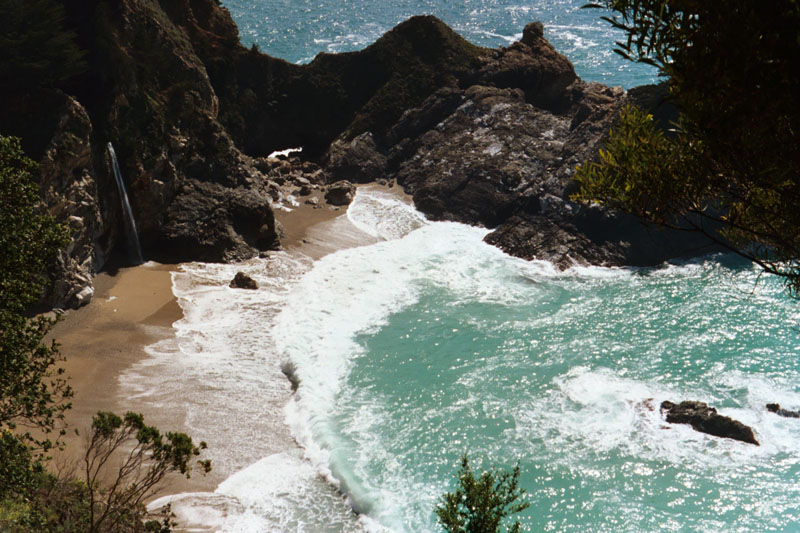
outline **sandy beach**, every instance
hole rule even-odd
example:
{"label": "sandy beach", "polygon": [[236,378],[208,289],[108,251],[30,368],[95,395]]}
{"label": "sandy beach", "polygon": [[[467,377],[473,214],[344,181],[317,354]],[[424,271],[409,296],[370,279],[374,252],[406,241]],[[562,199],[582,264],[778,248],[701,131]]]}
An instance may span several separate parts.
{"label": "sandy beach", "polygon": [[[173,324],[184,316],[172,290],[172,272],[179,270],[179,265],[164,265],[150,262],[143,265],[101,273],[95,277],[95,295],[91,303],[83,308],[67,312],[51,333],[66,360],[63,366],[74,390],[73,407],[66,415],[69,428],[66,450],[56,456],[55,463],[60,469],[79,460],[84,444],[84,436],[75,436],[74,428],[84,434],[90,425],[92,416],[99,410],[118,412],[134,411],[144,413],[146,422],[166,431],[187,431],[182,420],[167,409],[153,407],[145,400],[121,397],[120,377],[125,370],[148,357],[145,347],[174,335]],[[282,247],[291,254],[301,254],[317,259],[336,250],[371,243],[375,239],[354,228],[345,215],[347,206],[336,208],[325,204],[320,191],[314,191],[323,207],[315,209],[311,204],[302,203],[288,211],[275,209],[276,217],[283,230]],[[225,478],[222,474],[213,472],[207,476],[194,475],[190,480],[172,475],[157,494],[212,491]],[[405,198],[399,187],[380,187]]]}

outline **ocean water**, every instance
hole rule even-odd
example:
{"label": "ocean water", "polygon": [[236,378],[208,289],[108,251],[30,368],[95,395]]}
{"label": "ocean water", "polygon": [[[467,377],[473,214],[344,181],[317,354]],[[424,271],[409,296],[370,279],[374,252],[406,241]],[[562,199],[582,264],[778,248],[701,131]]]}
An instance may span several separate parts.
{"label": "ocean water", "polygon": [[[789,408],[800,408],[800,309],[774,278],[761,277],[753,265],[722,255],[646,269],[576,267],[560,273],[548,263],[515,259],[482,242],[487,230],[454,223],[428,221],[411,206],[381,190],[361,188],[346,217],[365,237],[362,246],[342,250],[314,261],[283,253],[237,265],[187,264],[174,276],[173,287],[187,316],[176,324],[177,337],[150,348],[155,356],[132,370],[122,382],[162,408],[184,405],[188,430],[208,442],[219,472],[228,476],[213,495],[213,505],[193,494],[173,503],[179,517],[202,518],[217,531],[349,531],[436,532],[434,508],[443,491],[452,490],[459,457],[467,451],[476,468],[520,466],[531,507],[519,516],[529,531],[792,531],[800,524],[800,422],[768,413],[763,405],[776,401]],[[666,424],[657,409],[663,400],[698,399],[753,427],[761,447],[710,437],[685,426]],[[258,291],[236,291],[226,286],[237,270],[245,270],[262,284]],[[292,374],[299,386],[291,396],[281,366]]]}
{"label": "ocean water", "polygon": [[[779,282],[735,257],[719,255],[646,269],[573,268],[561,273],[548,263],[517,260],[482,242],[487,230],[448,222],[431,222],[397,197],[379,189],[361,188],[345,217],[327,231],[358,245],[315,260],[283,252],[237,265],[185,264],[173,276],[173,289],[186,316],[174,325],[175,337],[149,347],[151,357],[130,369],[122,379],[124,393],[158,409],[172,409],[192,434],[207,441],[221,483],[214,493],[170,497],[178,517],[204,525],[195,531],[264,532],[438,532],[433,509],[442,493],[453,488],[459,458],[466,451],[476,468],[511,468],[518,460],[531,507],[519,516],[528,531],[800,531],[800,421],[765,412],[767,401],[800,409],[800,305],[786,296]],[[292,2],[225,0],[247,41],[290,61],[309,61],[317,52],[359,49],[411,13],[434,13],[475,43],[494,46],[516,38],[529,20],[544,20],[549,38],[572,59],[582,78],[629,86],[652,81],[652,72],[624,64],[610,53],[611,33],[577,2],[462,1],[458,2]],[[683,426],[666,424],[657,409],[663,400],[698,399],[753,427],[761,447],[710,437]],[[235,291],[226,285],[239,269],[258,279],[258,291]],[[284,373],[291,374],[298,388],[293,393]]]}
{"label": "ocean water", "polygon": [[524,25],[535,20],[543,22],[546,36],[558,50],[572,61],[579,76],[587,81],[597,81],[627,88],[656,81],[655,69],[642,64],[631,64],[612,52],[612,44],[622,36],[599,18],[604,12],[594,9],[581,9],[587,0],[542,0],[525,2],[518,0],[376,0],[224,0],[223,4],[228,8],[238,25],[242,42],[248,46],[255,44],[265,53],[297,63],[308,63],[320,52],[343,52],[363,49],[397,24],[415,15],[430,14],[437,16],[471,42],[486,47],[506,46],[521,38]]}
{"label": "ocean water", "polygon": [[[774,279],[761,279],[751,266],[724,255],[650,269],[575,268],[559,273],[548,263],[516,260],[483,243],[484,229],[440,222],[423,224],[401,237],[388,231],[384,242],[323,257],[298,283],[276,321],[272,334],[281,350],[296,366],[300,385],[286,416],[311,459],[331,474],[354,508],[390,531],[437,531],[432,511],[442,493],[452,487],[458,458],[466,451],[479,467],[520,465],[531,505],[521,516],[530,531],[777,531],[800,523],[800,489],[796,482],[800,469],[800,423],[767,413],[763,405],[774,400],[792,407],[800,406],[798,308]],[[699,399],[754,427],[761,447],[709,437],[684,426],[667,426],[657,409],[663,400]],[[348,216],[364,226],[390,225],[395,216],[364,208],[375,193],[359,194]]]}

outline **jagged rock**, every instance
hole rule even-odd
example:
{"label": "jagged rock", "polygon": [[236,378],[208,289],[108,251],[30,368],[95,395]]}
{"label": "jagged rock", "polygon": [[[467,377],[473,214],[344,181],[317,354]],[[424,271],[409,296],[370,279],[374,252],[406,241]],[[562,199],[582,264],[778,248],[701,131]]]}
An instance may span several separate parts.
{"label": "jagged rock", "polygon": [[92,277],[102,264],[108,250],[96,249],[96,241],[104,229],[91,146],[92,125],[86,110],[73,98],[57,91],[50,96],[60,106],[55,115],[57,119],[55,130],[39,163],[38,174],[41,195],[44,203],[56,220],[69,227],[71,240],[67,248],[60,252],[51,274],[53,282],[45,298],[47,304],[58,308],[79,307],[88,303],[94,294]]}
{"label": "jagged rock", "polygon": [[328,203],[335,206],[340,206],[349,205],[353,200],[356,190],[355,186],[351,183],[347,181],[338,181],[328,186],[325,194],[325,198]]}
{"label": "jagged rock", "polygon": [[276,249],[279,245],[274,218],[268,195],[255,188],[241,187],[231,188],[219,184],[188,180],[163,215],[166,220],[158,237],[156,252],[162,249],[171,261],[236,261],[246,259],[256,254],[258,250]]}
{"label": "jagged rock", "polygon": [[73,240],[56,265],[49,303],[60,306],[84,303],[92,274],[99,270],[122,238],[120,205],[106,150],[106,141],[114,143],[146,257],[164,261],[241,259],[278,245],[268,197],[270,193],[259,167],[267,169],[267,162],[251,160],[239,151],[220,122],[220,104],[202,58],[217,50],[240,47],[237,31],[227,11],[213,0],[171,2],[120,0],[110,9],[101,9],[91,2],[65,2],[67,21],[77,33],[81,46],[88,49],[88,71],[69,84],[73,97],[51,90],[35,90],[18,98],[18,105],[5,105],[0,113],[5,133],[22,136],[27,153],[39,160],[43,198],[57,218],[71,225]]}
{"label": "jagged rock", "polygon": [[303,146],[305,155],[313,158],[324,154],[331,142],[344,132],[348,140],[369,130],[379,143],[386,132],[408,108],[419,106],[425,98],[438,89],[463,78],[475,76],[489,50],[472,45],[437,18],[428,15],[414,17],[401,23],[364,50],[342,54],[319,53],[310,64],[296,65],[263,55],[240,46],[202,47],[200,52],[220,100],[221,118],[237,143],[250,155],[262,155],[291,146]]}
{"label": "jagged rock", "polygon": [[448,117],[417,139],[414,154],[398,166],[397,180],[413,197],[418,208],[434,219],[445,219],[494,227],[507,219],[516,208],[520,198],[542,188],[539,180],[550,163],[557,158],[568,130],[568,120],[526,104],[522,90],[474,86],[464,92],[464,102]]}
{"label": "jagged rock", "polygon": [[258,283],[252,278],[246,274],[242,272],[237,272],[233,280],[230,282],[229,287],[232,288],[254,290],[258,289]]}
{"label": "jagged rock", "polygon": [[539,198],[536,206],[531,202],[525,211],[508,219],[484,239],[488,243],[496,246],[509,254],[529,260],[534,259],[550,261],[563,270],[575,265],[627,266],[650,266],[660,264],[670,258],[680,257],[703,250],[709,250],[707,240],[700,235],[688,235],[684,232],[668,231],[651,224],[646,224],[635,217],[600,207],[572,203],[551,195],[545,195]]}
{"label": "jagged rock", "polygon": [[551,260],[562,268],[577,264],[656,266],[669,258],[705,254],[715,249],[707,237],[682,231],[666,231],[601,207],[571,204],[569,197],[578,188],[572,178],[577,166],[595,156],[621,106],[628,102],[654,101],[650,90],[631,98],[621,89],[577,80],[570,63],[543,39],[541,25],[527,26],[522,42],[483,57],[484,64],[475,78],[486,84],[464,88],[445,87],[432,94],[417,108],[408,110],[386,134],[389,173],[413,196],[416,207],[432,219],[451,220],[498,229],[485,239],[513,256]]}
{"label": "jagged rock", "polygon": [[800,418],[800,411],[793,411],[784,409],[780,407],[780,404],[776,403],[771,403],[766,405],[767,410],[780,416],[790,418]]}
{"label": "jagged rock", "polygon": [[751,428],[734,419],[717,414],[716,409],[702,402],[694,401],[684,401],[679,404],[675,404],[669,401],[664,401],[661,405],[661,412],[667,411],[666,421],[672,423],[689,424],[697,431],[720,437],[729,438],[752,444],[759,445]]}
{"label": "jagged rock", "polygon": [[524,92],[526,101],[540,108],[559,113],[565,112],[572,106],[572,101],[566,88],[577,79],[573,66],[567,58],[559,53],[555,49],[544,37],[542,24],[534,21],[525,27],[522,40],[507,47],[492,52],[493,55],[479,72],[474,83],[502,88],[517,88]]}
{"label": "jagged rock", "polygon": [[312,198],[307,199],[305,203],[309,205],[316,206],[314,207],[319,206],[319,199],[315,197],[310,197]]}

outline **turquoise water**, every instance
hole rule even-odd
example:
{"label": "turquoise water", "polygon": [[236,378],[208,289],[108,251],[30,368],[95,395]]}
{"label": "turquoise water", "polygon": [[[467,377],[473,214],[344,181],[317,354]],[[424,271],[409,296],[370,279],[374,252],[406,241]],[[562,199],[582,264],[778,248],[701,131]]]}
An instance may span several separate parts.
{"label": "turquoise water", "polygon": [[[530,531],[748,531],[791,530],[799,525],[800,422],[767,413],[763,405],[774,400],[790,408],[800,407],[798,308],[774,278],[761,279],[750,265],[724,255],[650,269],[576,268],[560,273],[544,262],[526,262],[506,256],[481,241],[487,230],[448,223],[425,223],[414,219],[390,240],[334,254],[318,261],[297,287],[278,319],[275,333],[279,347],[296,366],[301,383],[287,415],[298,439],[373,529],[414,532],[437,531],[433,510],[439,496],[451,487],[459,456],[467,451],[479,467],[520,465],[532,505],[521,517]],[[662,400],[701,399],[754,428],[761,447],[705,436],[686,426],[667,426],[657,409]],[[409,220],[408,208],[374,209],[376,193],[360,193],[348,216],[380,236],[393,220]]]}
{"label": "turquoise water", "polygon": [[[326,256],[292,286],[268,333],[278,353],[295,367],[300,386],[286,410],[286,421],[312,469],[343,493],[360,518],[351,524],[319,502],[327,501],[309,483],[289,491],[291,477],[310,477],[300,465],[265,492],[257,488],[284,459],[274,459],[236,487],[255,501],[248,516],[276,514],[294,530],[437,532],[433,510],[440,495],[451,488],[460,455],[467,451],[477,468],[509,467],[519,460],[531,507],[520,516],[529,531],[800,531],[800,422],[766,413],[764,403],[777,401],[787,408],[800,408],[800,305],[786,296],[779,282],[734,257],[718,256],[650,269],[575,268],[559,273],[550,264],[512,259],[481,241],[487,230],[449,223],[431,223],[393,197],[362,189],[347,214],[351,221],[380,242]],[[320,51],[337,52],[362,48],[412,14],[434,13],[477,45],[499,46],[518,38],[526,22],[543,20],[548,38],[572,60],[583,79],[628,87],[653,81],[653,71],[624,62],[610,51],[615,36],[593,11],[578,10],[583,1],[522,2],[509,0],[403,1],[398,2],[225,0],[241,30],[243,41],[292,62],[308,62]],[[760,447],[705,436],[686,426],[667,426],[657,409],[662,400],[701,399],[754,428]],[[241,319],[255,338],[272,318]],[[261,525],[231,531],[265,531]]]}
{"label": "turquoise water", "polygon": [[588,81],[598,81],[627,88],[656,80],[653,69],[644,65],[632,65],[612,52],[612,43],[621,37],[600,20],[601,12],[597,10],[580,10],[586,0],[546,0],[523,2],[519,0],[462,0],[456,1],[434,0],[367,1],[361,0],[223,0],[239,26],[241,41],[248,46],[256,43],[262,51],[292,62],[308,62],[319,52],[345,52],[364,48],[401,21],[418,14],[432,14],[440,18],[473,43],[489,47],[506,46],[521,37],[522,30],[527,23],[538,20],[544,23],[546,37],[573,62],[579,76]]}

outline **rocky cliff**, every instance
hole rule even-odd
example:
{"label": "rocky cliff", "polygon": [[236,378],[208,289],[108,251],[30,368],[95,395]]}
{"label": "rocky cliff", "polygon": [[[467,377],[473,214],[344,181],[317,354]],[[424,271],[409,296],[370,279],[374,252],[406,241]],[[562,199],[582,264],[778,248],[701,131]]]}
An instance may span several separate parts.
{"label": "rocky cliff", "polygon": [[521,41],[503,49],[487,51],[480,57],[480,67],[434,93],[416,107],[408,110],[383,135],[362,134],[352,139],[344,134],[332,144],[325,159],[332,179],[368,180],[391,175],[413,196],[417,208],[436,220],[452,220],[495,229],[485,240],[516,257],[550,260],[562,268],[577,264],[646,266],[658,264],[670,258],[707,253],[712,249],[710,241],[696,233],[669,231],[641,223],[638,219],[597,206],[575,205],[568,197],[577,189],[572,177],[577,166],[595,156],[621,107],[628,103],[649,109],[667,126],[675,111],[664,103],[665,88],[654,86],[629,91],[579,80],[567,58],[557,52],[544,37],[541,23],[528,24]]}
{"label": "rocky cliff", "polygon": [[[650,264],[675,254],[636,221],[598,209],[572,205],[568,199],[574,167],[593,155],[626,95],[622,90],[579,81],[571,64],[544,39],[541,24],[528,24],[520,42],[496,51],[473,46],[433,16],[413,17],[362,51],[337,55],[321,54],[308,65],[294,65],[241,46],[231,15],[214,0],[64,0],[67,26],[86,53],[86,71],[54,87],[33,88],[10,97],[0,111],[0,133],[21,136],[30,155],[39,160],[43,201],[73,231],[73,240],[55,268],[51,304],[78,306],[91,298],[91,278],[124,243],[119,199],[105,146],[114,143],[147,260],[234,261],[280,245],[271,205],[282,200],[290,182],[317,186],[342,180],[362,182],[395,177],[429,216],[498,228],[487,240],[518,256],[552,259],[559,263]],[[262,158],[273,150],[302,145],[305,161],[281,162]]]}

